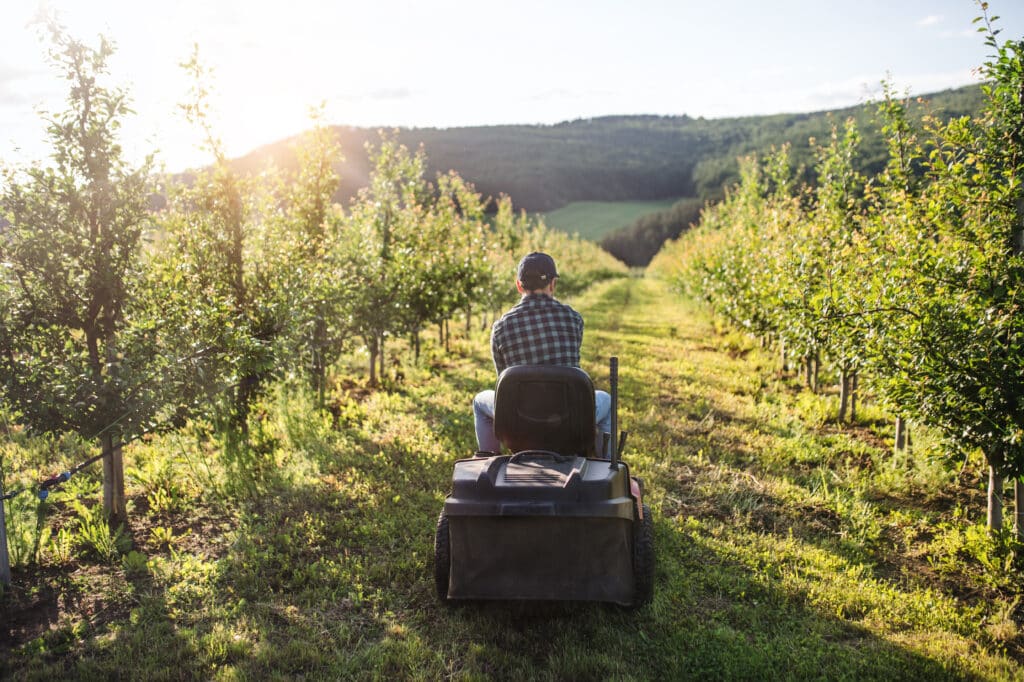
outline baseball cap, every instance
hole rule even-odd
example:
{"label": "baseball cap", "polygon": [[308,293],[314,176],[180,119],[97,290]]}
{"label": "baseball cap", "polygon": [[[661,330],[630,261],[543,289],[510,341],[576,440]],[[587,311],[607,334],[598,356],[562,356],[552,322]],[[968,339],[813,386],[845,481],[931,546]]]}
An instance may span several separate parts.
{"label": "baseball cap", "polygon": [[517,271],[517,277],[520,282],[532,288],[543,288],[553,279],[558,277],[554,260],[550,255],[540,252],[532,252],[521,259]]}

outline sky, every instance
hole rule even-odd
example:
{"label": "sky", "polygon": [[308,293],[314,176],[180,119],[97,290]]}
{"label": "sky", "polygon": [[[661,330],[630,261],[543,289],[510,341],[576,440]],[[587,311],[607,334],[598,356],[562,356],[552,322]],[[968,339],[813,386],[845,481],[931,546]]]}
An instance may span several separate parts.
{"label": "sky", "polygon": [[[881,80],[889,78],[899,91],[917,95],[978,82],[976,70],[992,52],[971,20],[981,13],[973,0],[443,0],[42,0],[0,0],[0,163],[19,165],[46,157],[48,148],[40,112],[62,110],[67,84],[48,62],[39,27],[30,23],[42,7],[54,11],[72,35],[94,46],[100,33],[116,43],[107,84],[128,90],[136,114],[124,123],[122,144],[131,160],[151,153],[172,172],[209,162],[196,132],[177,111],[190,86],[180,65],[198,44],[201,62],[212,71],[214,127],[231,157],[308,129],[311,107],[322,107],[327,123],[368,127],[454,127],[516,123],[543,124],[608,115],[649,114],[713,118],[822,110],[855,105],[877,96]],[[1024,0],[990,0],[1003,39],[1024,37]]]}

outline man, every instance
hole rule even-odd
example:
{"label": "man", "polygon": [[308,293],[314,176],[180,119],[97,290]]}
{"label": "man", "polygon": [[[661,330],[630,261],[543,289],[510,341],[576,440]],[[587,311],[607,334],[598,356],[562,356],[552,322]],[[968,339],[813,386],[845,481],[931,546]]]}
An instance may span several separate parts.
{"label": "man", "polygon": [[[492,357],[498,374],[508,367],[518,365],[555,365],[579,367],[584,322],[581,315],[571,307],[556,300],[554,294],[558,276],[554,260],[546,253],[534,252],[524,257],[518,264],[516,286],[522,296],[520,302],[493,324],[491,338]],[[476,433],[479,451],[500,453],[500,444],[494,433],[494,390],[486,390],[477,394],[473,402]],[[597,434],[597,454],[604,456],[602,434],[611,430],[610,395],[603,391],[595,391]]]}

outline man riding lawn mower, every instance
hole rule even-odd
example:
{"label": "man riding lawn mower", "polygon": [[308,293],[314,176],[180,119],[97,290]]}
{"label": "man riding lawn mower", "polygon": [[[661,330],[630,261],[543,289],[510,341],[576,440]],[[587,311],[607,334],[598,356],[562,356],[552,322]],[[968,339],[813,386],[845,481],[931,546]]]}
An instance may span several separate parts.
{"label": "man riding lawn mower", "polygon": [[[611,358],[610,395],[595,391],[589,376],[578,367],[583,324],[577,312],[553,299],[557,271],[549,256],[534,253],[521,260],[516,283],[524,299],[493,326],[492,351],[499,376],[495,390],[480,393],[474,401],[480,453],[455,463],[452,487],[437,524],[435,540],[435,582],[440,600],[588,600],[638,607],[650,601],[653,594],[653,526],[649,508],[642,502],[642,488],[621,459],[627,433],[617,431],[617,358]],[[499,454],[503,444],[512,454]]]}

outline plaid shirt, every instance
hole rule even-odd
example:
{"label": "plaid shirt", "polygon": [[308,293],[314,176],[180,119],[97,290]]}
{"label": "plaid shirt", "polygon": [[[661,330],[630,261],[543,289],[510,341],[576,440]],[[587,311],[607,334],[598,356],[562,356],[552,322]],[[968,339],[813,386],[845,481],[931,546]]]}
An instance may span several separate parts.
{"label": "plaid shirt", "polygon": [[543,294],[528,294],[492,326],[491,347],[496,370],[499,374],[509,366],[522,365],[557,365],[578,367],[584,326],[582,316],[571,307]]}

